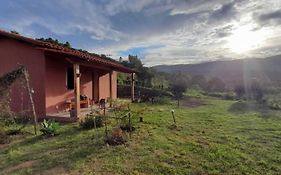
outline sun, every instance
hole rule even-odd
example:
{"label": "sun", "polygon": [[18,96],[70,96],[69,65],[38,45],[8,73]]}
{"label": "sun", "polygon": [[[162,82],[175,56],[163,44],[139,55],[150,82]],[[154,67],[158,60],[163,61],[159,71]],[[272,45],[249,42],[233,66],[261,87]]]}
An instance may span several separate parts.
{"label": "sun", "polygon": [[268,33],[264,30],[260,29],[261,30],[252,30],[251,27],[247,26],[245,27],[240,27],[233,31],[231,37],[230,35],[227,39],[227,48],[228,48],[233,52],[240,54],[245,53],[258,48],[262,46],[263,45],[265,40]]}

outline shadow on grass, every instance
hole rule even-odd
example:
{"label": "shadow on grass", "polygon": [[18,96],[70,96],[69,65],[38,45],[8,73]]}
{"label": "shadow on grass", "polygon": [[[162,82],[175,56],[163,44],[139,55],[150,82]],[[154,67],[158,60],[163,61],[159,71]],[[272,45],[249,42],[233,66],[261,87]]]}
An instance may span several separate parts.
{"label": "shadow on grass", "polygon": [[[7,169],[10,169],[26,161],[35,160],[39,162],[28,168],[33,174],[39,172],[46,171],[53,168],[57,167],[61,167],[69,169],[78,162],[84,159],[89,156],[93,155],[97,156],[101,151],[100,151],[105,145],[103,139],[103,132],[95,133],[99,131],[83,131],[76,127],[71,126],[66,128],[62,130],[58,136],[47,138],[43,136],[35,136],[28,138],[23,139],[22,141],[16,142],[12,144],[4,149],[0,151],[0,157],[4,158],[5,157],[4,161],[0,158],[0,162],[2,161],[0,167],[0,171],[3,171]],[[24,171],[21,169],[16,169],[10,173],[15,173],[19,171]],[[17,152],[17,154],[13,154],[13,150]]]}
{"label": "shadow on grass", "polygon": [[257,113],[259,117],[266,118],[278,118],[278,111],[274,110],[271,109],[266,106],[266,104],[259,104],[248,102],[237,102],[233,104],[232,104],[228,110],[230,112],[236,114],[256,113]]}
{"label": "shadow on grass", "polygon": [[237,114],[241,114],[253,111],[251,109],[251,108],[248,103],[244,102],[237,102],[233,104],[232,104],[228,110],[229,112]]}

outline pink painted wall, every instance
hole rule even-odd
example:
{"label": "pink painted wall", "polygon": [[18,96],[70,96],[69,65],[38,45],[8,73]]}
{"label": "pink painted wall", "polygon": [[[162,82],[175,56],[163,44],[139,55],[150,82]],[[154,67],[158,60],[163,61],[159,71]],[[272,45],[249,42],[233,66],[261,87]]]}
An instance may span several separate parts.
{"label": "pink painted wall", "polygon": [[[46,105],[47,113],[54,113],[63,111],[66,109],[65,102],[68,100],[73,100],[74,98],[74,90],[71,90],[67,89],[66,80],[66,71],[68,67],[73,67],[73,65],[66,61],[63,57],[47,56],[46,57]],[[92,71],[91,69],[80,66],[81,77],[80,82],[80,93],[92,99],[93,94],[92,91]]]}
{"label": "pink painted wall", "polygon": [[49,113],[54,113],[59,112],[64,110],[65,106],[65,101],[68,99],[72,99],[74,95],[73,96],[74,92],[73,90],[68,90],[66,86],[66,71],[67,67],[71,67],[72,65],[67,62],[64,58],[51,56],[46,56],[46,84],[45,88],[46,94],[46,112]]}
{"label": "pink painted wall", "polygon": [[104,73],[106,74],[101,74],[99,78],[99,99],[106,99],[110,96],[109,91],[109,73]]}
{"label": "pink painted wall", "polygon": [[[104,73],[106,74],[101,74],[99,78],[99,99],[106,99],[110,97],[110,92],[109,83],[110,85],[109,73]],[[112,98],[115,99],[117,98],[117,72],[113,71],[112,78]]]}
{"label": "pink painted wall", "polygon": [[[45,83],[45,61],[43,52],[34,48],[34,47],[24,43],[15,40],[9,39],[5,39],[1,38],[0,43],[0,76],[16,68],[18,64],[24,65],[27,69],[30,75],[30,82],[31,86],[34,90],[33,98],[35,103],[35,108],[36,112],[39,117],[45,115]],[[11,93],[11,109],[16,112],[23,110],[30,110],[31,106],[26,89],[23,89],[19,82],[17,82],[12,86]]]}
{"label": "pink painted wall", "polygon": [[117,72],[115,71],[113,71],[112,78],[112,95],[113,97],[111,98],[116,99],[117,97]]}
{"label": "pink painted wall", "polygon": [[89,69],[90,68],[81,67],[80,70],[81,68],[80,72],[82,73],[81,80],[80,84],[81,82],[80,92],[83,95],[85,95],[90,98],[93,99],[93,70]]}
{"label": "pink painted wall", "polygon": [[[66,71],[67,67],[72,67],[72,65],[66,61],[62,56],[51,56],[49,55],[45,56],[43,52],[28,44],[10,39],[0,39],[0,76],[13,69],[19,64],[25,65],[29,71],[31,87],[35,90],[33,95],[35,104],[35,109],[38,116],[45,117],[46,113],[54,113],[62,111],[65,109],[65,101],[74,98],[74,90],[68,90],[66,86]],[[89,98],[93,98],[93,88],[96,89],[94,96],[98,96],[98,100],[103,98],[106,99],[110,96],[109,89],[109,73],[105,73],[101,74],[102,70],[96,70],[93,68],[88,68],[81,66],[81,94],[87,95]],[[31,109],[31,107],[26,89],[21,88],[18,82],[12,86],[11,93],[11,109],[16,112]],[[112,79],[112,92],[113,98],[116,98],[117,81],[116,80],[117,76],[116,72],[113,72]]]}
{"label": "pink painted wall", "polygon": [[[74,90],[68,90],[66,84],[66,71],[67,67],[71,67],[73,66],[62,57],[46,56],[46,107],[47,113],[53,113],[60,112],[65,110],[65,104],[66,100],[70,100],[74,98]],[[93,68],[88,67],[80,66],[80,70],[81,74],[80,84],[81,94],[85,95],[93,100],[93,89],[98,88],[98,92],[94,93],[95,101],[103,98],[107,99],[110,95],[109,90],[109,73],[103,73]],[[116,98],[117,90],[116,92],[117,84],[117,75],[115,71],[112,77],[113,97]]]}

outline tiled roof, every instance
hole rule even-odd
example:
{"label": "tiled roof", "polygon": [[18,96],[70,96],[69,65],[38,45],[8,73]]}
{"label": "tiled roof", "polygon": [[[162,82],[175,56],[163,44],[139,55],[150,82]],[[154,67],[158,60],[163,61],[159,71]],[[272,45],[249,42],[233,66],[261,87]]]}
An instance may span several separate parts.
{"label": "tiled roof", "polygon": [[67,55],[74,57],[76,57],[89,62],[90,63],[96,63],[104,65],[109,67],[115,70],[128,73],[132,73],[136,71],[131,69],[124,66],[116,61],[105,59],[98,55],[87,53],[82,52],[77,50],[67,48],[59,45],[53,44],[46,42],[37,40],[19,35],[19,34],[12,33],[1,30],[0,31],[0,37],[3,36],[9,38],[18,40],[35,46],[39,49],[50,52],[59,53]]}

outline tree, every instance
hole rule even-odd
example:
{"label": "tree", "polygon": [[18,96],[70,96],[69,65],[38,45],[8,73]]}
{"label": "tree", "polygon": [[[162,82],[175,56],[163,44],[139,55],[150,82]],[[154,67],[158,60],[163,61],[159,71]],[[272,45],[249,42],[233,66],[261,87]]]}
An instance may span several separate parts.
{"label": "tree", "polygon": [[129,55],[128,56],[129,65],[128,66],[132,68],[134,68],[138,70],[142,69],[143,67],[143,65],[141,61],[138,57],[139,56],[135,55],[137,56]]}
{"label": "tree", "polygon": [[69,42],[68,41],[64,44],[62,45],[67,48],[71,48],[71,46]]}
{"label": "tree", "polygon": [[204,75],[194,75],[191,79],[191,84],[194,85],[198,85],[201,89],[206,90],[207,86],[207,81]]}
{"label": "tree", "polygon": [[225,90],[225,84],[220,78],[216,77],[212,78],[212,79],[208,81],[208,90],[211,91],[216,92],[220,92]]}
{"label": "tree", "polygon": [[20,33],[15,30],[11,30],[10,32],[14,34],[20,35],[18,34]]}
{"label": "tree", "polygon": [[[68,48],[72,48],[70,43],[68,41],[64,43],[63,43],[59,41],[57,40],[59,39],[55,39],[48,37],[50,38],[39,38],[35,39],[38,40],[46,42],[53,44],[55,44]],[[78,50],[81,51],[86,52],[84,50],[80,49]]]}
{"label": "tree", "polygon": [[171,91],[178,102],[178,106],[179,108],[179,103],[180,99],[185,95],[183,93],[187,90],[188,84],[188,78],[186,77],[190,77],[186,75],[181,73],[181,72],[174,74],[171,76],[170,85],[170,91]]}
{"label": "tree", "polygon": [[123,65],[130,68],[137,70],[136,77],[136,79],[139,85],[147,87],[152,87],[152,80],[155,75],[155,74],[152,68],[144,67],[140,59],[136,56],[129,55],[128,57],[128,61],[122,61],[122,59],[119,60],[121,60]]}
{"label": "tree", "polygon": [[263,98],[264,94],[262,89],[260,83],[256,81],[254,81],[251,85],[250,91],[251,93],[251,98],[253,99],[257,102],[261,102]]}
{"label": "tree", "polygon": [[235,87],[234,90],[238,99],[241,99],[245,94],[245,87],[243,85],[239,85]]}

